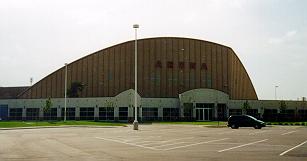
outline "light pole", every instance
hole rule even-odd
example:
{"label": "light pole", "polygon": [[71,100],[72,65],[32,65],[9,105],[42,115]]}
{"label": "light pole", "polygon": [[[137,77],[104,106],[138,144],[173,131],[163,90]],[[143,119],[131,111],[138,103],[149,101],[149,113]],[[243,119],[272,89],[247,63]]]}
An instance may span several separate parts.
{"label": "light pole", "polygon": [[135,115],[134,113],[135,117],[133,124],[133,130],[138,130],[137,112],[137,30],[139,27],[139,25],[138,24],[134,24],[133,27],[135,30],[135,56],[134,54],[135,60],[134,59],[135,63],[135,90],[134,99]]}
{"label": "light pole", "polygon": [[64,123],[66,120],[66,113],[67,99],[67,63],[65,63],[65,80],[64,95]]}
{"label": "light pole", "polygon": [[277,100],[277,88],[280,87],[276,85],[275,88],[275,100]]}

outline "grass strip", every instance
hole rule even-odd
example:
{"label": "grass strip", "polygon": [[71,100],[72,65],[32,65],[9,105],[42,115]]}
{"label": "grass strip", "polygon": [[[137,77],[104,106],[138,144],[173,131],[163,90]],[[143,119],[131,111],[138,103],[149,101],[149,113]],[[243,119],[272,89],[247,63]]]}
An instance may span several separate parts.
{"label": "grass strip", "polygon": [[90,121],[51,121],[0,121],[0,128],[7,128],[22,127],[26,127],[45,126],[57,126],[72,125],[76,126],[79,125],[88,126],[86,125],[93,126],[126,126],[126,124],[120,123],[108,122]]}

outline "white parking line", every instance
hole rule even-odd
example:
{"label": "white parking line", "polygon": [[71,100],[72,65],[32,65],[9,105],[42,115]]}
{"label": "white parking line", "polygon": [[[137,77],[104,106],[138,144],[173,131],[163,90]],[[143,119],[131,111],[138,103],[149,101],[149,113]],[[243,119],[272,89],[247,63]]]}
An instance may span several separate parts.
{"label": "white parking line", "polygon": [[302,143],[294,147],[287,150],[280,154],[280,156],[282,156],[292,150],[301,146],[307,142],[307,140]]}
{"label": "white parking line", "polygon": [[148,147],[140,145],[130,143],[124,142],[117,140],[106,138],[99,137],[95,137],[95,138],[104,140],[109,141],[120,143],[130,145],[144,148],[152,150],[159,150],[151,147]]}
{"label": "white parking line", "polygon": [[259,131],[261,132],[257,132],[249,133],[249,135],[253,135],[263,133],[268,131]]}
{"label": "white parking line", "polygon": [[141,145],[145,146],[153,144],[157,144],[171,142],[181,140],[193,139],[195,137],[188,137],[186,138],[173,139],[169,140],[163,141],[152,142],[154,143],[143,144]]}
{"label": "white parking line", "polygon": [[280,134],[283,135],[287,135],[298,131],[291,131],[286,133]]}
{"label": "white parking line", "polygon": [[165,151],[170,150],[181,148],[192,146],[204,144],[214,142],[221,141],[229,139],[230,138],[222,138],[224,139],[211,140],[209,141],[196,143],[182,146],[175,147],[166,149],[164,149]]}
{"label": "white parking line", "polygon": [[187,142],[176,142],[178,143],[167,144],[156,146],[151,147],[154,148],[158,148],[168,146],[174,145],[183,144]]}
{"label": "white parking line", "polygon": [[263,142],[268,140],[269,139],[266,139],[262,140],[254,142],[241,145],[229,148],[218,151],[218,152],[222,152],[234,149],[246,146],[258,143]]}

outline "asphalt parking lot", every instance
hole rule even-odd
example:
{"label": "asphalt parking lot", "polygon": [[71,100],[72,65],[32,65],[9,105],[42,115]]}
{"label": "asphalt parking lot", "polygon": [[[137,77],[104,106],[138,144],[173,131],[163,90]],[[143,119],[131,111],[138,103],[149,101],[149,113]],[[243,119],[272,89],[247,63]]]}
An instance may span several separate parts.
{"label": "asphalt parking lot", "polygon": [[72,127],[68,128],[54,128],[11,130],[0,130],[0,161],[27,160],[43,161],[48,160],[70,160],[74,161],[99,160],[167,160],[193,160],[228,161],[307,161],[307,127],[286,126],[266,127],[259,130],[251,128],[229,129],[231,128],[210,128],[202,126],[186,125],[166,125],[154,124],[152,125],[140,125],[140,130],[134,131],[131,126],[127,127],[101,128]]}

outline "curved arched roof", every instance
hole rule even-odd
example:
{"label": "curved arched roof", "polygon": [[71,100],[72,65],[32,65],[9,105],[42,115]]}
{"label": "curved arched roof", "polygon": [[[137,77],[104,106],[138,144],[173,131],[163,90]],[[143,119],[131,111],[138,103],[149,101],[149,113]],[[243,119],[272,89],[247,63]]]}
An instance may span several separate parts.
{"label": "curved arched roof", "polygon": [[[255,90],[249,77],[243,65],[233,50],[229,47],[219,44],[207,41],[189,38],[169,37],[159,37],[138,40],[138,84],[139,88],[138,93],[143,97],[178,97],[178,93],[197,88],[210,88],[222,91],[229,94],[231,99],[258,99]],[[73,81],[83,82],[86,86],[85,90],[81,93],[81,97],[101,97],[114,96],[123,91],[134,88],[134,41],[130,40],[95,52],[68,64],[68,87]],[[63,66],[61,68],[47,76],[19,95],[19,98],[56,98],[64,96],[64,82],[65,70]]]}

